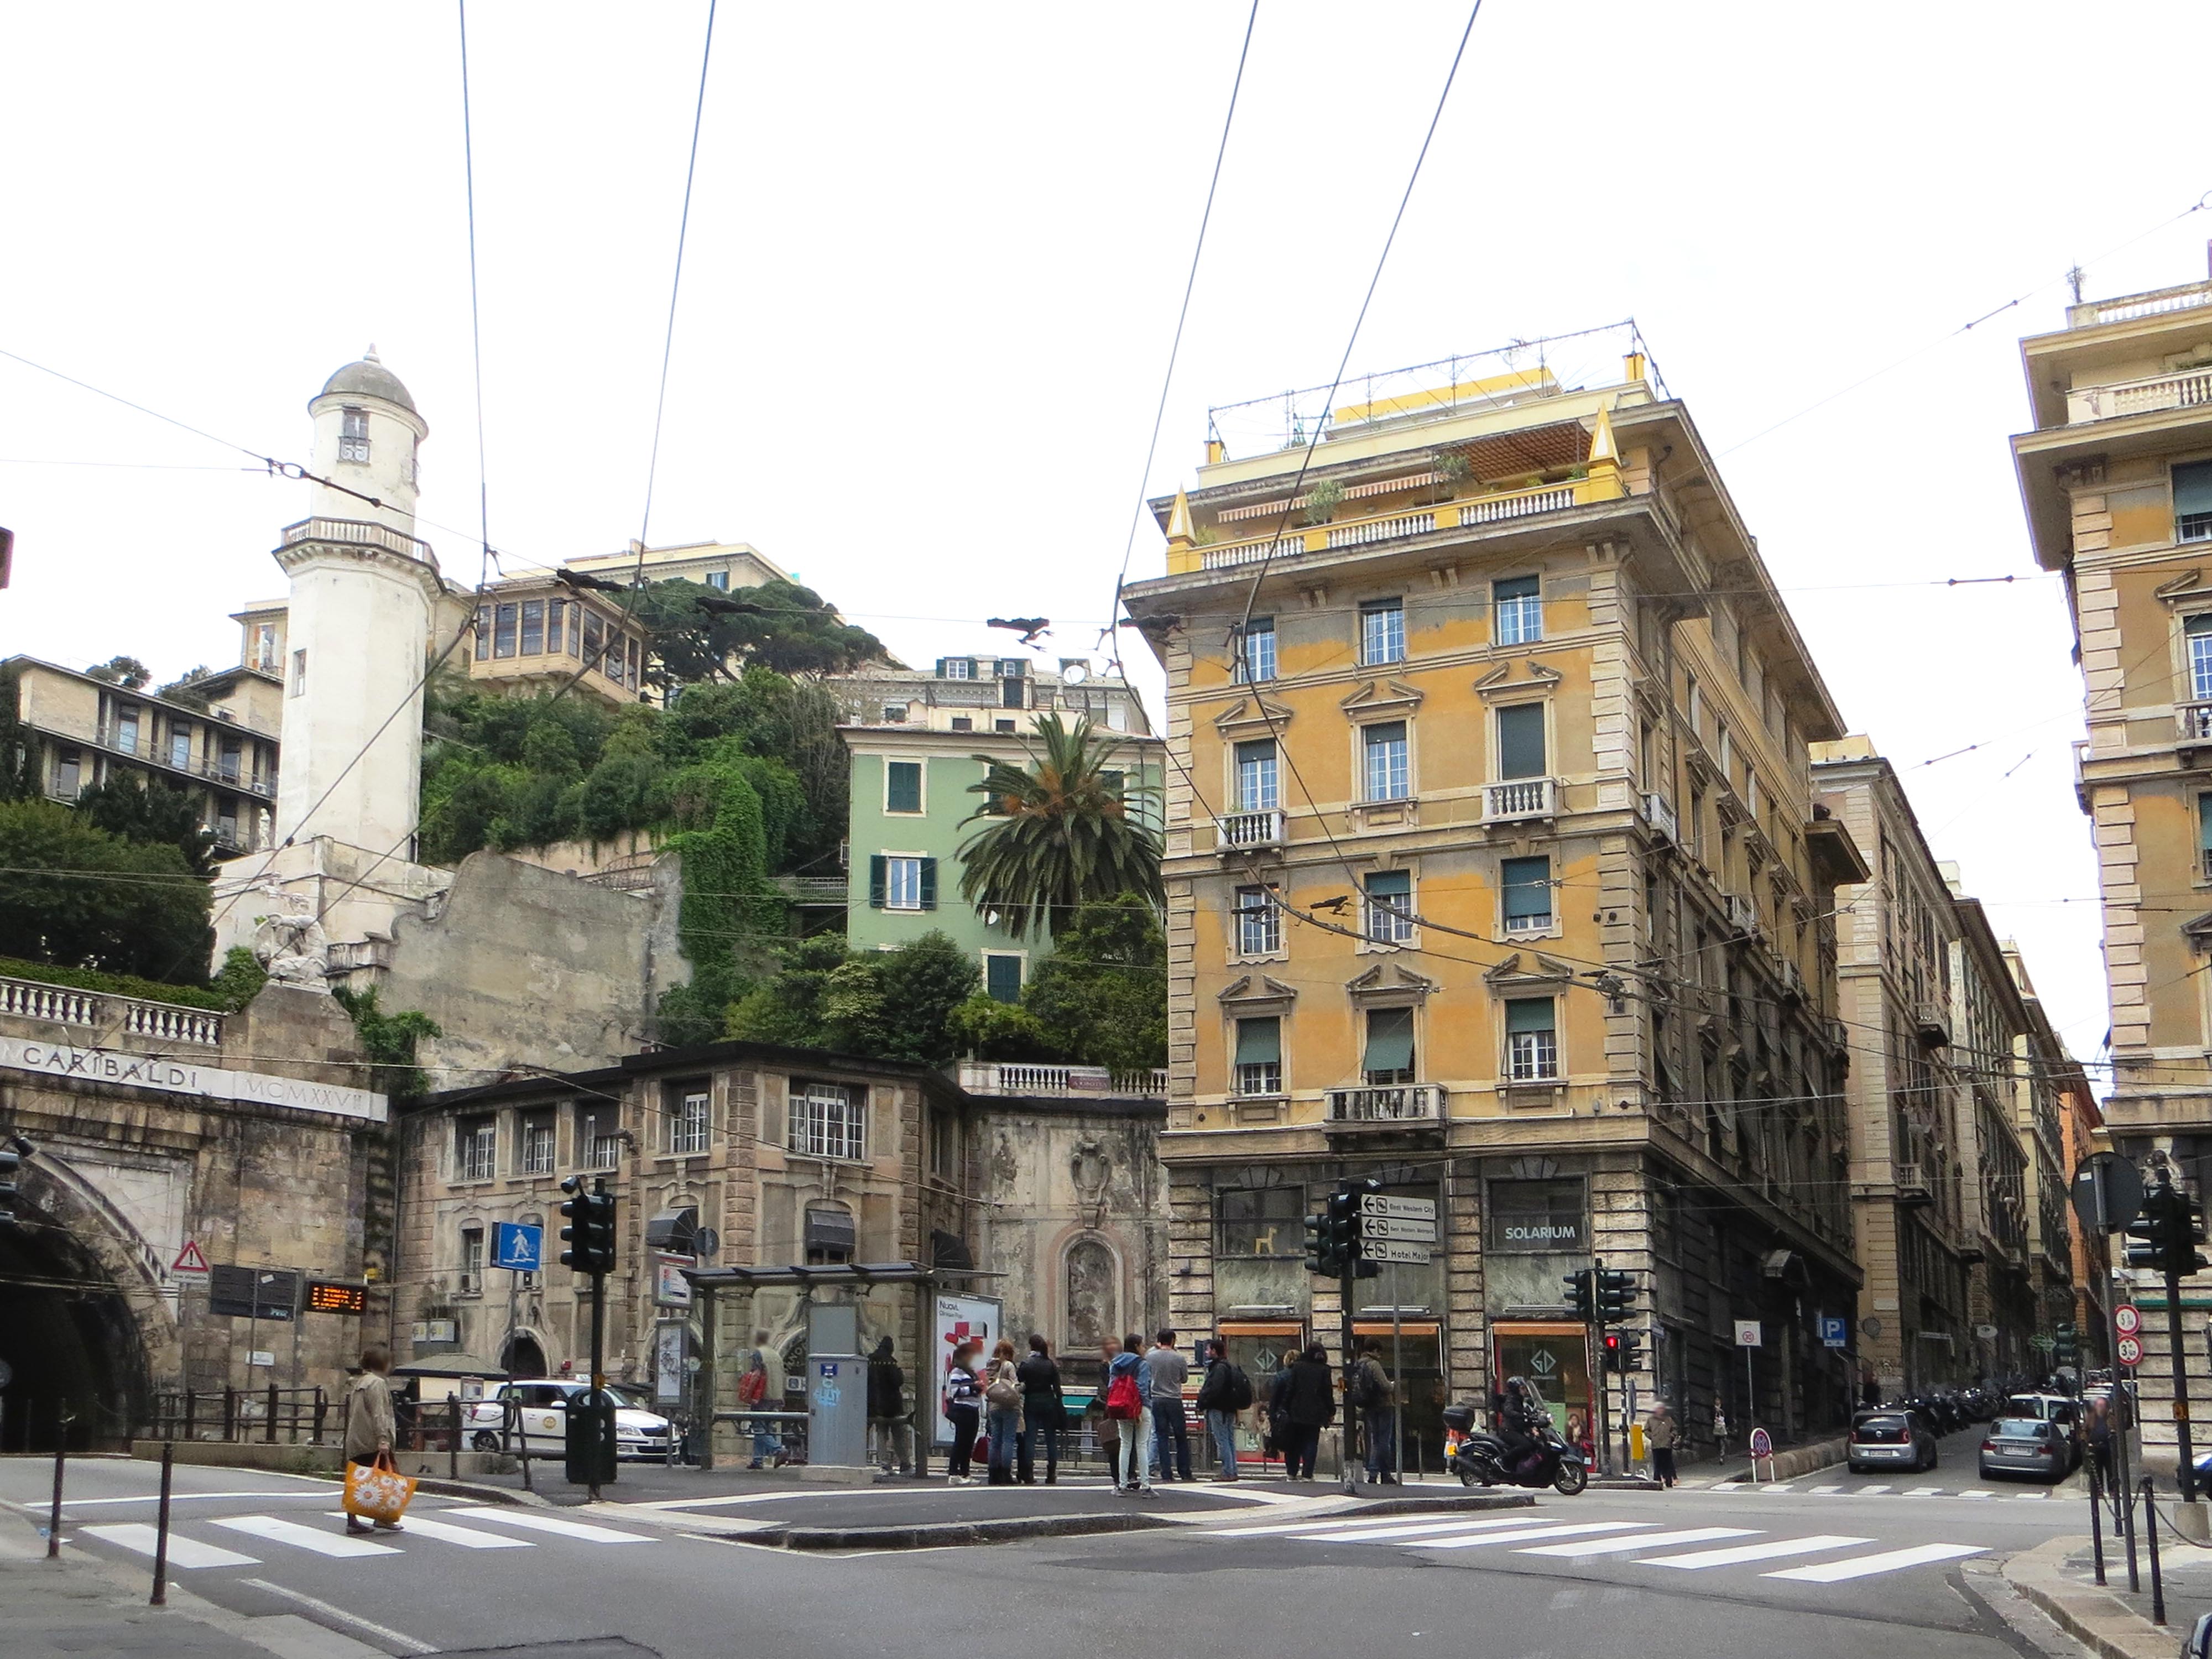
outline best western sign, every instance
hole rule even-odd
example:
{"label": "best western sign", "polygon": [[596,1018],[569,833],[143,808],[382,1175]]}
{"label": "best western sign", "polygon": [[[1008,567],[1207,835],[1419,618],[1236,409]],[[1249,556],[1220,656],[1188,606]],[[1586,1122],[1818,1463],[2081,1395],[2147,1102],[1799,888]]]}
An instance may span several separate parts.
{"label": "best western sign", "polygon": [[375,1121],[384,1121],[388,1112],[386,1097],[368,1091],[211,1066],[185,1060],[0,1037],[0,1067],[50,1077],[318,1112]]}

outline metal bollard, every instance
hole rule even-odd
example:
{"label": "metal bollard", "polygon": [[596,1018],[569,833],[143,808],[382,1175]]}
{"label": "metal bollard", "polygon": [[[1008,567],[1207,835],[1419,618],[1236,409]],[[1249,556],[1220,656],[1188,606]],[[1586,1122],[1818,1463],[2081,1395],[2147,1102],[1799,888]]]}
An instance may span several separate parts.
{"label": "metal bollard", "polygon": [[458,1395],[449,1397],[449,1477],[456,1480],[459,1477],[459,1458],[462,1431],[462,1403]]}
{"label": "metal bollard", "polygon": [[2097,1465],[2093,1458],[2087,1467],[2088,1484],[2091,1508],[2094,1582],[2100,1588],[2106,1585],[2102,1521],[2103,1498]]}
{"label": "metal bollard", "polygon": [[265,1443],[272,1444],[276,1443],[279,1409],[279,1389],[273,1382],[267,1388]]}
{"label": "metal bollard", "polygon": [[2154,1498],[2153,1478],[2145,1475],[2142,1483],[2144,1508],[2143,1534],[2147,1542],[2152,1588],[2154,1624],[2162,1626],[2166,1624],[2157,1536],[2158,1530]]}
{"label": "metal bollard", "polygon": [[58,1558],[59,1553],[66,1449],[66,1430],[69,1419],[62,1405],[58,1403],[56,1423],[57,1442],[46,1553],[49,1559]]}
{"label": "metal bollard", "polygon": [[157,1518],[153,1586],[149,1605],[155,1607],[166,1607],[166,1588],[168,1538],[170,1527],[173,1443],[165,1442],[161,1462],[159,1505]]}

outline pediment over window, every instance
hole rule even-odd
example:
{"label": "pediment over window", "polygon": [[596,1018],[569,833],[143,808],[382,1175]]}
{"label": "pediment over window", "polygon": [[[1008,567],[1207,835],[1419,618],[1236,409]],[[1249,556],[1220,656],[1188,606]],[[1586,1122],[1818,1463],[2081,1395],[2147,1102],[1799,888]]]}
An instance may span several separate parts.
{"label": "pediment over window", "polygon": [[1571,965],[1539,952],[1516,952],[1485,971],[1484,981],[1495,991],[1506,994],[1519,988],[1554,988],[1573,982],[1576,975]]}
{"label": "pediment over window", "polygon": [[2181,933],[2197,953],[2212,953],[2212,912],[2206,912],[2181,925]]}
{"label": "pediment over window", "polygon": [[1379,963],[1346,982],[1346,991],[1355,1002],[1387,1001],[1398,1003],[1421,1001],[1441,987],[1438,981],[1413,971],[1395,962]]}
{"label": "pediment over window", "polygon": [[1384,712],[1413,713],[1424,701],[1424,693],[1395,679],[1363,682],[1353,692],[1340,701],[1340,706],[1346,714],[1358,714]]}
{"label": "pediment over window", "polygon": [[1273,735],[1291,720],[1292,710],[1288,707],[1255,695],[1242,697],[1214,719],[1215,729],[1224,737]]}
{"label": "pediment over window", "polygon": [[2212,600],[2212,590],[2204,586],[2202,569],[2194,568],[2159,586],[2154,591],[2154,597],[2172,606],[2202,605]]}
{"label": "pediment over window", "polygon": [[1249,1013],[1287,1009],[1298,995],[1295,988],[1265,975],[1240,976],[1218,994],[1218,1002],[1231,1012]]}
{"label": "pediment over window", "polygon": [[1501,663],[1474,683],[1474,690],[1486,699],[1504,696],[1521,694],[1533,690],[1550,691],[1562,684],[1563,675],[1534,659],[1522,659],[1518,665],[1526,668],[1526,673],[1516,678],[1514,671],[1517,664],[1512,660]]}

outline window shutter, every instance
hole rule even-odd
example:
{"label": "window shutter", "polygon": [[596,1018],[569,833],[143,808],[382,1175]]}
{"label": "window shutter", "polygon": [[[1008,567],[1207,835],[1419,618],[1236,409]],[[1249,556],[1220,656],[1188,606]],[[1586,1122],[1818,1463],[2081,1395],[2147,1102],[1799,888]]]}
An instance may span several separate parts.
{"label": "window shutter", "polygon": [[946,665],[947,659],[940,658],[935,660],[935,678],[943,678],[946,677]]}
{"label": "window shutter", "polygon": [[1239,1065],[1279,1063],[1281,1055],[1279,1016],[1241,1019],[1237,1022],[1236,1063]]}
{"label": "window shutter", "polygon": [[1548,857],[1536,857],[1503,860],[1501,866],[1504,918],[1509,921],[1549,915],[1552,910]]}
{"label": "window shutter", "polygon": [[1022,986],[1022,960],[1018,955],[1002,953],[991,953],[985,956],[987,994],[994,1000],[1012,1004],[1019,1003]]}
{"label": "window shutter", "polygon": [[2212,792],[2197,796],[2201,851],[2212,851]]}
{"label": "window shutter", "polygon": [[1363,1068],[1370,1073],[1412,1070],[1413,1064],[1413,1013],[1410,1008],[1370,1009],[1367,1018],[1367,1040]]}
{"label": "window shutter", "polygon": [[886,811],[896,813],[920,813],[922,809],[922,766],[919,762],[887,762]]}
{"label": "window shutter", "polygon": [[1498,715],[1498,777],[1506,780],[1543,776],[1547,773],[1543,704],[1525,704],[1499,709]]}
{"label": "window shutter", "polygon": [[1410,897],[1411,889],[1410,872],[1404,871],[1386,871],[1371,873],[1365,879],[1365,890],[1370,898],[1383,899]]}
{"label": "window shutter", "polygon": [[887,874],[887,859],[883,855],[871,855],[869,862],[869,902],[872,908],[883,908],[886,902]]}
{"label": "window shutter", "polygon": [[1506,1025],[1509,1035],[1550,1033],[1555,1030],[1553,1000],[1547,998],[1510,1000],[1506,1004]]}
{"label": "window shutter", "polygon": [[2172,466],[2172,472],[2173,508],[2177,516],[2212,514],[2212,462],[2197,462]]}
{"label": "window shutter", "polygon": [[932,856],[920,859],[920,908],[925,910],[934,910],[937,901],[937,860]]}
{"label": "window shutter", "polygon": [[1493,583],[1493,596],[1496,600],[1501,601],[1538,597],[1540,592],[1540,579],[1534,575],[1498,580]]}

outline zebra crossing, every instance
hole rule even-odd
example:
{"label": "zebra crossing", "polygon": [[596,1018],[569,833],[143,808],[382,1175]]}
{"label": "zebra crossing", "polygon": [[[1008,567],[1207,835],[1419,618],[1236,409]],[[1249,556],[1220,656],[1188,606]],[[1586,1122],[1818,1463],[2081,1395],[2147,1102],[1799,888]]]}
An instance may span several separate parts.
{"label": "zebra crossing", "polygon": [[[167,1565],[178,1571],[260,1565],[266,1559],[301,1553],[333,1559],[360,1560],[435,1549],[476,1551],[532,1549],[550,1540],[590,1547],[655,1543],[653,1536],[532,1510],[492,1506],[450,1509],[407,1515],[401,1530],[361,1534],[343,1529],[343,1510],[331,1510],[318,1522],[268,1514],[191,1517],[173,1524],[167,1543]],[[74,1536],[149,1558],[156,1552],[155,1528],[136,1522],[75,1525]],[[204,1529],[216,1529],[224,1536],[218,1543]]]}
{"label": "zebra crossing", "polygon": [[1848,1485],[1838,1482],[1806,1484],[1801,1481],[1784,1481],[1751,1486],[1739,1482],[1686,1490],[1735,1497],[1760,1496],[1946,1498],[1967,1501],[2048,1502],[2057,1495],[2049,1487],[2030,1490],[1981,1487],[1952,1488],[1931,1485],[1899,1486],[1889,1484]]}
{"label": "zebra crossing", "polygon": [[1556,1512],[1531,1510],[1504,1516],[1325,1518],[1200,1529],[1200,1537],[1228,1540],[1257,1539],[1304,1543],[1378,1545],[1425,1551],[1479,1551],[1553,1559],[1602,1559],[1606,1563],[1695,1571],[1754,1565],[1764,1577],[1797,1583],[1833,1584],[1985,1554],[1987,1546],[1941,1542],[1848,1554],[1881,1543],[1873,1537],[1829,1533],[1776,1537],[1761,1528],[1734,1526],[1680,1526],[1656,1521],[1558,1522]]}

